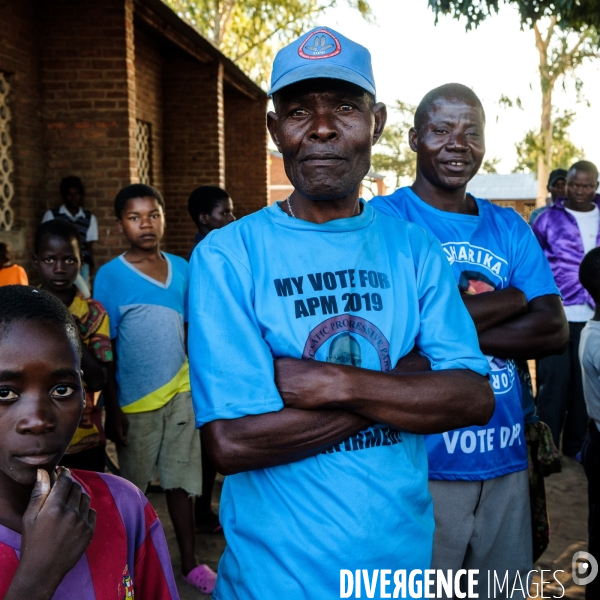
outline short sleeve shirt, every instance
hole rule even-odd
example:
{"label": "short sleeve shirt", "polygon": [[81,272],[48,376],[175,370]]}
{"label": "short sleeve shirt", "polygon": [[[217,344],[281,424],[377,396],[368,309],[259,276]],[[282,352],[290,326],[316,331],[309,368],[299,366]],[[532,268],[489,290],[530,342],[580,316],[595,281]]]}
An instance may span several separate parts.
{"label": "short sleeve shirt", "polygon": [[[526,296],[528,301],[543,295],[559,293],[546,259],[537,241],[526,222],[514,210],[496,206],[486,200],[476,199],[479,215],[464,215],[439,210],[423,201],[408,187],[402,187],[389,196],[373,198],[371,205],[388,217],[399,217],[416,224],[439,239],[459,289],[464,293],[475,294],[511,287],[519,288]],[[486,426],[465,428],[426,437],[429,460],[430,479],[459,480],[482,480],[494,478],[527,468],[528,463],[524,432],[520,382],[517,376],[514,361],[488,355],[491,373],[490,380],[495,394],[496,411]]]}
{"label": "short sleeve shirt", "polygon": [[[414,225],[385,218],[363,203],[360,216],[317,224],[289,217],[276,204],[212,233],[194,250],[191,263],[190,306],[190,351],[193,399],[198,427],[217,419],[230,419],[282,410],[283,402],[274,381],[274,359],[287,356],[388,371],[418,343],[436,369],[470,369],[486,375],[489,367],[479,350],[475,330],[458,293],[449,267],[436,240]],[[340,569],[429,568],[434,523],[430,496],[427,487],[427,458],[422,437],[378,423],[310,458],[272,468],[249,471],[226,477],[222,495],[220,516],[228,544],[220,565],[214,599],[272,600],[339,597]]]}
{"label": "short sleeve shirt", "polygon": [[[75,320],[81,340],[95,358],[102,363],[108,363],[113,361],[112,345],[111,346],[109,319],[105,310],[99,302],[85,297],[78,291],[68,309]],[[96,402],[99,393],[86,389],[86,403],[80,423],[66,452],[68,454],[72,454],[104,444],[106,440],[102,423],[102,413]]]}
{"label": "short sleeve shirt", "polygon": [[120,407],[125,412],[133,413],[155,410],[165,405],[178,393],[190,390],[188,361],[186,356],[184,324],[187,318],[188,263],[183,258],[170,254],[162,253],[168,263],[168,276],[164,284],[145,275],[121,255],[100,268],[95,279],[94,296],[106,309],[110,318],[110,334],[112,339],[116,339],[117,361],[116,367]]}
{"label": "short sleeve shirt", "polygon": [[[73,478],[80,483],[91,499],[91,508],[97,511],[97,520],[92,540],[82,557],[65,577],[54,594],[51,600],[80,600],[85,599],[110,600],[139,598],[145,600],[179,600],[166,541],[160,521],[143,493],[132,484],[121,478],[106,474],[72,470]],[[4,598],[19,565],[21,544],[21,535],[0,524],[0,597]]]}

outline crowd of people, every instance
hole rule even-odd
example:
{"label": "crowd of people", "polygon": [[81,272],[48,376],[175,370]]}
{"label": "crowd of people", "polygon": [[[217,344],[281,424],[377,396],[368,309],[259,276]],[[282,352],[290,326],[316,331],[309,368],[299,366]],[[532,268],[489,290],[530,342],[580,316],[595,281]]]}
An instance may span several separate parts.
{"label": "crowd of people", "polygon": [[[550,174],[548,205],[531,215],[531,227],[517,214],[466,192],[485,156],[485,111],[472,89],[454,82],[429,91],[417,107],[408,140],[418,162],[415,183],[365,203],[359,196],[360,184],[370,167],[371,149],[385,130],[386,106],[377,100],[369,50],[329,28],[316,28],[281,50],[274,60],[267,126],[295,190],[284,200],[235,222],[233,201],[221,187],[203,186],[190,193],[188,211],[198,231],[187,260],[161,250],[167,207],[158,189],[138,183],[119,190],[114,202],[115,218],[129,249],[94,272],[93,244],[99,239],[96,218],[83,205],[86,190],[78,177],[66,177],[59,187],[64,204],[46,213],[35,235],[33,258],[40,284],[32,288],[5,244],[0,245],[0,489],[0,598],[178,598],[164,534],[145,493],[157,476],[164,491],[186,582],[219,600],[289,600],[361,597],[361,585],[367,597],[461,597],[467,586],[481,597],[526,598],[534,563],[548,545],[549,531],[543,477],[560,469],[559,452],[583,462],[589,485],[589,552],[600,558],[600,303],[600,220],[597,167],[586,160]],[[196,531],[225,534],[227,546],[216,573],[196,559]],[[104,473],[106,438],[115,441],[121,477]],[[211,501],[216,472],[225,475],[218,517],[211,509]],[[489,591],[494,574],[507,575],[507,586]],[[586,587],[587,600],[600,598],[598,580]],[[480,572],[480,580],[452,579],[463,570]],[[537,360],[535,399],[527,363]],[[434,596],[417,595],[429,586]]]}

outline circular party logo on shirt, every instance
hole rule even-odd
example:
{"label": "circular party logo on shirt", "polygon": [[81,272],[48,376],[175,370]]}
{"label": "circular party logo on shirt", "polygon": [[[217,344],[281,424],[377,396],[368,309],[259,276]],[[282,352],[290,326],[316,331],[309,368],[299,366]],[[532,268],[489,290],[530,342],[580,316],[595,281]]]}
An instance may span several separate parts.
{"label": "circular party logo on shirt", "polygon": [[338,39],[326,29],[319,29],[311,34],[307,40],[301,45],[298,51],[299,55],[303,58],[311,60],[329,58],[338,55],[341,51],[341,45]]}
{"label": "circular party logo on shirt", "polygon": [[[310,332],[303,353],[303,359],[316,359],[321,361],[358,367],[375,368],[375,362],[379,363],[381,371],[391,371],[391,364],[389,354],[389,342],[379,328],[369,321],[357,316],[346,314],[332,317],[322,322]],[[360,342],[364,339],[368,344]]]}

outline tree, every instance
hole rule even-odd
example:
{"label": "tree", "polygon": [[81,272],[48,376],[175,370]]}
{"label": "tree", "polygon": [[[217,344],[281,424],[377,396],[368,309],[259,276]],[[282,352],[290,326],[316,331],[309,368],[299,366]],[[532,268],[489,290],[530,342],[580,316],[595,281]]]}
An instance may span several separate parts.
{"label": "tree", "polygon": [[[317,22],[318,17],[327,9],[336,6],[339,0],[163,0],[181,17],[193,26],[258,83],[266,86],[269,77],[273,59],[277,51],[287,43],[300,35]],[[345,0],[349,5],[357,10],[368,20],[371,16],[368,0]]]}
{"label": "tree", "polygon": [[413,124],[413,118],[415,107],[398,100],[389,110],[390,118],[378,143],[378,147],[382,147],[383,152],[374,153],[372,157],[372,165],[375,171],[393,174],[396,179],[395,188],[400,187],[402,177],[414,178],[416,174],[416,159],[408,143],[408,133]]}
{"label": "tree", "polygon": [[502,160],[496,157],[492,157],[484,160],[479,170],[479,173],[486,174],[497,174],[497,169],[498,165]]}
{"label": "tree", "polygon": [[[587,59],[599,56],[600,38],[598,34],[600,27],[600,11],[596,0],[502,0],[518,8],[522,25],[533,31],[539,58],[538,66],[542,99],[539,132],[535,135],[537,147],[538,161],[537,167],[538,189],[537,206],[544,206],[546,194],[546,184],[552,163],[553,154],[552,97],[557,81],[569,75],[574,75],[577,68]],[[465,17],[467,31],[477,26],[488,17],[498,12],[500,0],[427,0],[436,16],[436,23],[440,14],[447,14],[457,18]],[[575,85],[577,92],[581,91],[582,81],[576,78]]]}
{"label": "tree", "polygon": [[[577,160],[583,157],[583,150],[575,146],[570,138],[568,130],[574,119],[575,113],[571,111],[565,111],[561,114],[555,114],[552,120],[552,150],[550,167],[551,171],[558,168],[566,169]],[[522,141],[515,145],[517,151],[518,161],[515,171],[525,171],[536,172],[539,159],[544,153],[544,146],[538,131],[532,129],[527,131]]]}

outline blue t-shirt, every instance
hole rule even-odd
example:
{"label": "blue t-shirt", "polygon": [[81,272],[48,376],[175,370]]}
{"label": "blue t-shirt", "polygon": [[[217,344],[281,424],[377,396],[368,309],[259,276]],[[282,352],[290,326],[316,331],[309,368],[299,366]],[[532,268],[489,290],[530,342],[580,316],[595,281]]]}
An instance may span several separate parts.
{"label": "blue t-shirt", "polygon": [[110,318],[111,338],[116,338],[117,361],[116,366],[119,402],[123,411],[130,413],[155,410],[165,405],[178,393],[190,390],[189,369],[185,348],[185,336],[184,323],[187,319],[188,262],[175,255],[162,253],[168,263],[168,276],[164,284],[144,274],[121,255],[100,268],[94,281],[94,297],[101,302],[106,309]]}
{"label": "blue t-shirt", "polygon": [[[217,419],[232,419],[282,410],[283,403],[274,381],[273,359],[284,357],[312,359],[389,372],[416,342],[432,362],[433,369],[470,369],[486,375],[488,363],[479,351],[475,329],[460,298],[438,241],[412,224],[384,218],[365,203],[359,216],[316,224],[288,216],[276,204],[210,234],[194,251],[191,262],[189,347],[193,396],[198,426]],[[222,494],[220,516],[227,541],[214,597],[220,599],[267,600],[326,599],[339,597],[341,569],[426,569],[430,564],[434,523],[430,496],[427,487],[427,456],[422,436],[376,424],[311,458],[280,466],[239,473],[226,478]]]}
{"label": "blue t-shirt", "polygon": [[[474,294],[515,286],[526,295],[528,301],[543,295],[558,294],[548,263],[538,243],[527,224],[514,210],[499,207],[485,200],[475,199],[479,212],[477,216],[452,213],[436,209],[423,201],[407,186],[388,196],[374,198],[370,204],[382,213],[416,223],[439,239],[461,291]],[[486,426],[465,428],[426,437],[429,460],[429,479],[458,480],[481,480],[490,479],[525,469],[528,465],[524,433],[520,383],[513,361],[488,356],[491,372],[490,380],[495,393],[496,409],[493,418]]]}

